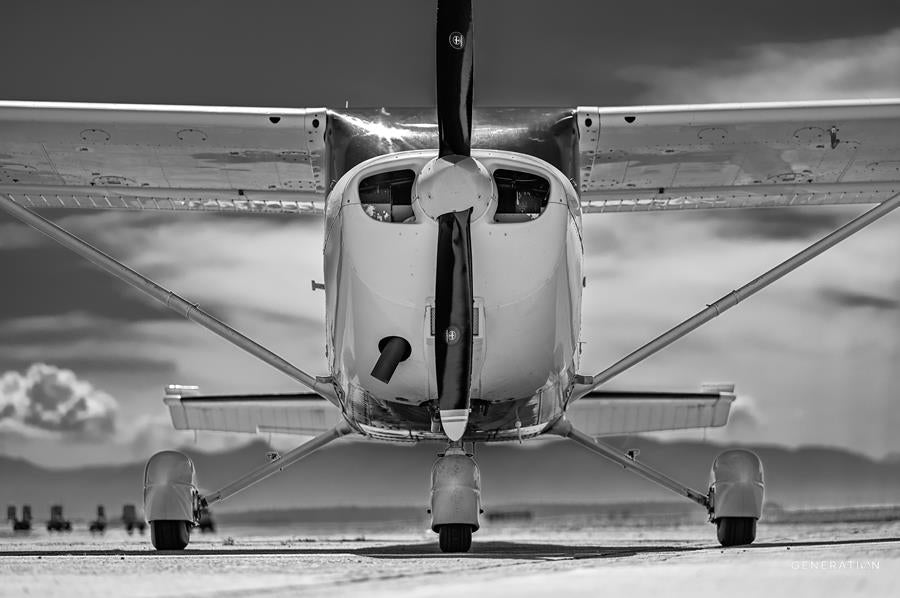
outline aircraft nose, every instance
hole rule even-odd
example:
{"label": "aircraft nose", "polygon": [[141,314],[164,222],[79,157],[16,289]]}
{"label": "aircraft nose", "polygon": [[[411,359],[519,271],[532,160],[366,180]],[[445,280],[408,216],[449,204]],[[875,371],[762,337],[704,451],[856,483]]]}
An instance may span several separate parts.
{"label": "aircraft nose", "polygon": [[433,159],[425,165],[417,179],[415,187],[415,198],[426,215],[433,219],[451,212],[459,212],[469,208],[473,209],[471,220],[477,220],[485,213],[495,196],[495,187],[489,172],[480,162],[469,156],[449,155]]}

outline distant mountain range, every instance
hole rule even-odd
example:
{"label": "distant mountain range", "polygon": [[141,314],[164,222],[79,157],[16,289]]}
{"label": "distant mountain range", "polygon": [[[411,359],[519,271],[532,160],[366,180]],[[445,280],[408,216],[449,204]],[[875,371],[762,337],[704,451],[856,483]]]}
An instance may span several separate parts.
{"label": "distant mountain range", "polygon": [[[343,440],[238,495],[216,508],[221,513],[307,508],[364,507],[424,509],[427,504],[431,463],[442,447],[436,444],[401,445]],[[484,502],[488,511],[516,505],[652,503],[678,501],[676,496],[570,443],[554,440],[517,444],[479,445],[476,457],[481,468]],[[757,452],[764,461],[768,503],[792,509],[900,504],[900,461],[893,459],[878,461],[838,449],[820,448],[747,447]],[[141,505],[143,463],[60,470],[45,469],[19,459],[0,457],[0,504],[30,504],[38,521],[46,518],[51,504],[62,504],[71,518],[90,518],[99,504],[105,505],[109,515],[118,516],[124,503]],[[613,445],[641,449],[640,459],[697,489],[706,490],[711,461],[724,447],[698,442],[662,442],[646,438],[632,438],[627,441],[611,439]],[[262,440],[232,451],[210,454],[184,449],[194,459],[202,489],[212,491],[264,462],[269,446]]]}

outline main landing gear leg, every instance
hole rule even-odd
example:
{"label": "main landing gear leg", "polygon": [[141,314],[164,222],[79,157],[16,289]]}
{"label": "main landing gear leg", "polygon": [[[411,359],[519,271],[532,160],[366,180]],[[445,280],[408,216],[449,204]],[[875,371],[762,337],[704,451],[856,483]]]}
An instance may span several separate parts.
{"label": "main landing gear leg", "polygon": [[754,453],[744,450],[731,450],[721,453],[713,463],[710,478],[710,486],[708,495],[693,489],[640,462],[610,446],[600,442],[578,430],[567,419],[559,419],[549,432],[564,437],[601,456],[649,480],[697,503],[708,510],[710,523],[716,523],[718,540],[724,546],[752,544],[756,535],[756,523],[761,515],[764,490],[762,463]]}
{"label": "main landing gear leg", "polygon": [[144,479],[144,510],[151,529],[151,539],[154,547],[160,550],[182,550],[188,545],[190,529],[198,525],[201,512],[209,506],[233,495],[288,467],[331,442],[352,432],[352,428],[345,422],[340,422],[335,428],[314,438],[207,496],[201,497],[197,488],[194,464],[188,456],[176,451],[165,451],[155,454],[147,463]]}
{"label": "main landing gear leg", "polygon": [[459,443],[454,442],[434,463],[431,475],[431,505],[429,511],[432,516],[431,530],[439,534],[439,543],[441,551],[447,553],[467,553],[471,546],[472,533],[480,529],[479,516],[481,512],[480,471],[472,455],[465,452]]}

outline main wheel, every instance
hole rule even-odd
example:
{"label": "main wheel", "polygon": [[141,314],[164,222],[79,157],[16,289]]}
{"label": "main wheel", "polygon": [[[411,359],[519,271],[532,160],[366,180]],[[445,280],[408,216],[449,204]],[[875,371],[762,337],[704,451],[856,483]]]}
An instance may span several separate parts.
{"label": "main wheel", "polygon": [[441,551],[447,553],[463,553],[468,552],[471,546],[472,534],[472,526],[467,524],[446,524],[440,527],[439,534],[439,543]]}
{"label": "main wheel", "polygon": [[756,518],[750,517],[722,517],[716,520],[718,540],[722,546],[727,546],[746,545],[750,544],[755,540],[757,523]]}
{"label": "main wheel", "polygon": [[190,522],[173,520],[156,520],[150,522],[151,534],[151,541],[154,547],[158,550],[183,550],[189,543]]}

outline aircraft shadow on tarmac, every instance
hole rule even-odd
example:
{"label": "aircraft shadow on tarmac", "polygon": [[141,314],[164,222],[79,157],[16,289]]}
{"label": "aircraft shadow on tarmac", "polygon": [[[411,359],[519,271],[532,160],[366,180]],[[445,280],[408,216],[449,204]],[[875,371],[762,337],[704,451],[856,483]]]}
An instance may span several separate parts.
{"label": "aircraft shadow on tarmac", "polygon": [[900,543],[900,537],[767,542],[725,549],[715,545],[666,545],[604,546],[501,542],[474,542],[470,553],[441,553],[436,542],[350,548],[336,546],[317,548],[313,546],[274,548],[203,548],[174,551],[89,549],[61,550],[30,550],[0,551],[0,557],[29,556],[129,556],[144,557],[167,556],[293,556],[321,556],[343,554],[389,559],[422,558],[547,560],[564,559],[570,560],[625,557],[643,554],[683,553],[712,549],[731,550],[852,545],[880,543]]}

